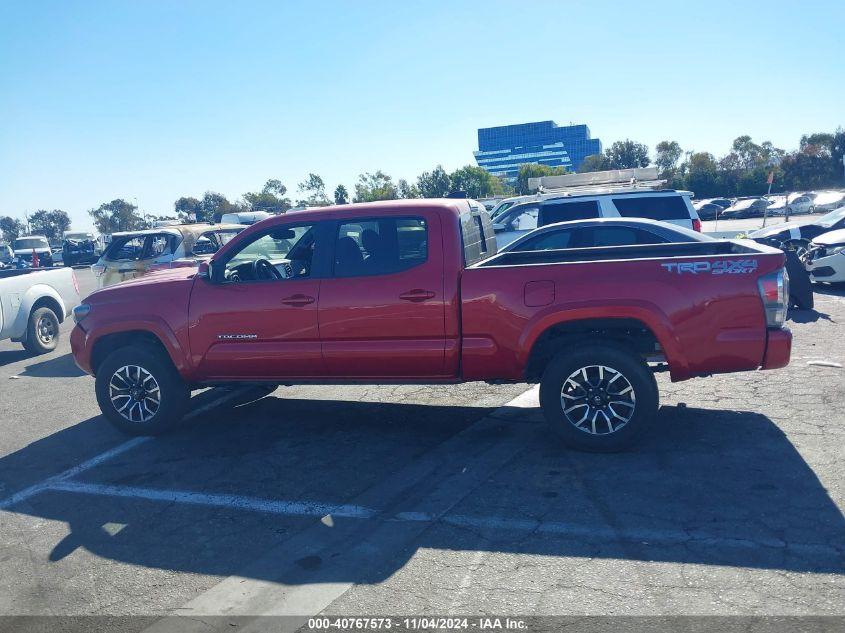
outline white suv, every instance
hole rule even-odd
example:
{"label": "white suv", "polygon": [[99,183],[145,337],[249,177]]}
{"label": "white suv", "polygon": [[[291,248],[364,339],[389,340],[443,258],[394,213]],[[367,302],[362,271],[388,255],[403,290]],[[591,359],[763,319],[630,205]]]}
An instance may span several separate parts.
{"label": "white suv", "polygon": [[604,218],[646,218],[670,223],[701,232],[701,221],[691,202],[692,192],[671,190],[648,190],[644,191],[571,195],[543,200],[525,202],[514,205],[494,218],[493,226],[497,236],[497,245],[500,249],[526,233],[539,227],[558,222],[581,219]]}

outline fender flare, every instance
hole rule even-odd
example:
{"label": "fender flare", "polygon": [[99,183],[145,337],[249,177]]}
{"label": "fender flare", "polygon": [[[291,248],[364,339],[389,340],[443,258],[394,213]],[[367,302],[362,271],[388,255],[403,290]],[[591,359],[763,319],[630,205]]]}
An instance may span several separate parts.
{"label": "fender flare", "polygon": [[110,335],[140,331],[154,336],[159,340],[166,351],[177,371],[184,376],[188,373],[190,369],[187,364],[187,356],[175,333],[170,326],[164,319],[154,316],[142,316],[129,320],[121,318],[97,323],[96,330],[96,337],[89,338],[88,345],[91,350],[92,356],[98,342],[105,337]]}
{"label": "fender flare", "polygon": [[519,363],[526,368],[534,345],[543,333],[552,327],[568,323],[598,319],[626,319],[640,321],[652,332],[663,350],[671,370],[683,373],[688,367],[671,323],[665,313],[656,305],[646,301],[633,302],[627,300],[623,302],[597,302],[587,301],[564,306],[550,306],[545,310],[539,312],[527,323],[519,340]]}

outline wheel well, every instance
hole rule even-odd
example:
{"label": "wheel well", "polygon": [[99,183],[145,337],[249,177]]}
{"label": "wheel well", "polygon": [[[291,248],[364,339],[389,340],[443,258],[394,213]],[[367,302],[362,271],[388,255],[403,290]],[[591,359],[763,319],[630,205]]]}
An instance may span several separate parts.
{"label": "wheel well", "polygon": [[64,310],[58,301],[52,297],[45,296],[38,299],[33,305],[29,314],[40,308],[45,307],[53,311],[58,319],[59,323],[63,322],[65,317]]}
{"label": "wheel well", "polygon": [[91,364],[93,373],[96,375],[97,370],[101,364],[110,353],[122,347],[146,347],[162,353],[169,361],[170,356],[159,338],[150,332],[141,330],[112,333],[97,340],[92,351]]}
{"label": "wheel well", "polygon": [[525,372],[527,381],[536,382],[541,378],[546,366],[552,358],[568,347],[589,340],[623,346],[644,357],[663,353],[655,334],[642,322],[636,319],[610,318],[608,319],[590,319],[573,321],[557,324],[550,327],[539,336],[532,347]]}

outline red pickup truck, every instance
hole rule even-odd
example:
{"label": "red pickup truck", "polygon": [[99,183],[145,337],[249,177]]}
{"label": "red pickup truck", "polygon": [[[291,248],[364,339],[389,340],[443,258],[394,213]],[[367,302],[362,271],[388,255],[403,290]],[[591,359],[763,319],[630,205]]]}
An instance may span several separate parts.
{"label": "red pickup truck", "polygon": [[571,446],[596,451],[621,450],[646,428],[659,403],[654,371],[667,368],[674,381],[708,374],[784,367],[789,361],[792,334],[784,327],[787,291],[783,252],[750,242],[722,241],[498,253],[490,219],[483,207],[469,200],[407,200],[339,206],[274,217],[248,228],[223,247],[208,264],[156,273],[95,292],[76,310],[71,342],[77,365],[96,377],[96,395],[104,415],[119,428],[131,434],[160,434],[180,420],[187,407],[191,389],[235,382],[278,384],[311,383],[452,383],[464,381],[539,382],[542,408],[551,427]]}

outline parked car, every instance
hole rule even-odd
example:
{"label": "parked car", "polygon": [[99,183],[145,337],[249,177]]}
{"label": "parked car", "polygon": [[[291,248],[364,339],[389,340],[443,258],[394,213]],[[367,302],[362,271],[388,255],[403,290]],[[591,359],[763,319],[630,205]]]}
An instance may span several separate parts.
{"label": "parked car", "polygon": [[34,262],[34,258],[37,257],[39,267],[49,267],[53,266],[52,250],[46,237],[38,235],[29,235],[17,238],[13,244],[13,249],[15,257],[26,262],[31,266]]}
{"label": "parked car", "polygon": [[733,205],[734,200],[725,198],[714,198],[708,201],[711,203],[718,205],[724,209],[729,207]]}
{"label": "parked car", "polygon": [[807,195],[801,194],[790,194],[788,197],[788,205],[790,214],[798,215],[814,213],[815,209],[813,198]]}
{"label": "parked car", "polygon": [[511,251],[498,254],[489,216],[474,200],[447,200],[404,200],[330,207],[303,214],[277,216],[243,231],[199,267],[169,270],[95,292],[76,310],[71,345],[77,365],[96,377],[95,392],[104,416],[125,432],[138,435],[159,434],[174,426],[186,410],[191,389],[220,383],[454,383],[466,381],[540,382],[540,401],[549,426],[570,446],[596,451],[614,451],[629,446],[653,419],[659,400],[650,362],[662,362],[675,382],[707,374],[784,367],[789,361],[792,334],[784,326],[787,291],[783,252],[748,242],[714,241],[546,251]]}
{"label": "parked car", "polygon": [[194,266],[201,260],[213,254],[245,227],[241,225],[201,223],[166,227],[139,231],[112,234],[110,242],[104,253],[92,267],[100,288],[142,276],[152,270],[185,266]]}
{"label": "parked car", "polygon": [[501,252],[603,247],[707,241],[713,241],[711,237],[699,232],[662,222],[645,219],[602,218],[590,220],[579,220],[556,223],[539,228],[521,237],[503,248]]}
{"label": "parked car", "polygon": [[0,340],[11,339],[22,344],[25,349],[35,354],[42,354],[55,349],[59,336],[59,326],[80,302],[79,289],[74,272],[67,268],[46,269],[13,269],[0,271]]}
{"label": "parked car", "polygon": [[713,202],[708,202],[698,207],[697,210],[699,217],[702,221],[709,220],[715,220],[720,218],[725,207],[724,207]]}
{"label": "parked car", "polygon": [[810,243],[819,235],[845,227],[845,208],[841,208],[814,219],[797,222],[790,222],[777,224],[751,232],[749,238],[764,244],[795,250],[799,257],[802,257]]}
{"label": "parked car", "polygon": [[73,266],[83,264],[91,264],[97,261],[99,255],[97,247],[97,241],[95,235],[90,232],[77,232],[67,231],[63,233],[62,252],[64,265],[69,266]]}
{"label": "parked car", "polygon": [[814,238],[810,244],[804,256],[804,262],[811,279],[815,282],[838,283],[845,283],[845,227],[840,229],[821,234]]}
{"label": "parked car", "polygon": [[690,201],[691,193],[672,190],[647,190],[634,192],[573,195],[514,205],[495,219],[493,227],[496,232],[497,244],[500,249],[539,226],[563,221],[604,217],[648,218],[675,224],[700,231],[701,221]]}
{"label": "parked car", "polygon": [[845,192],[837,191],[824,191],[822,192],[818,192],[813,201],[814,208],[818,212],[828,212],[845,206]]}
{"label": "parked car", "polygon": [[748,198],[737,200],[734,204],[723,211],[720,217],[722,219],[737,219],[755,217],[762,217],[770,203],[764,198]]}

